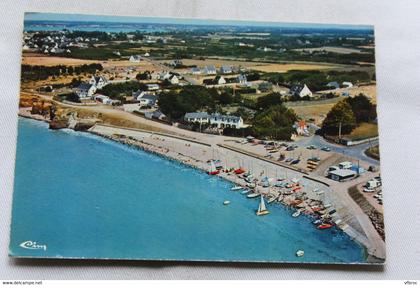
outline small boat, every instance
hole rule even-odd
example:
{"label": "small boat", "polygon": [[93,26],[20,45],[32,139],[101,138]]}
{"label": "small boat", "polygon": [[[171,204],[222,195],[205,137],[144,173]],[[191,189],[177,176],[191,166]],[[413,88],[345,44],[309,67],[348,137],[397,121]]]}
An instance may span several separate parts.
{"label": "small boat", "polygon": [[312,223],[315,225],[319,225],[323,223],[324,222],[320,219],[316,220]]}
{"label": "small boat", "polygon": [[241,168],[237,168],[239,169],[235,169],[234,172],[236,174],[240,174],[245,173],[245,170]]}
{"label": "small boat", "polygon": [[292,217],[296,218],[296,217],[300,216],[301,212],[302,211],[298,210],[292,214]]}
{"label": "small boat", "polygon": [[247,183],[246,186],[250,188],[255,188],[256,186],[256,184],[254,183]]}
{"label": "small boat", "polygon": [[252,191],[250,190],[252,189],[247,189],[243,191],[241,191],[241,194],[247,194]]}
{"label": "small boat", "polygon": [[247,198],[255,198],[261,195],[260,193],[251,193],[253,194],[249,194],[248,193]]}
{"label": "small boat", "polygon": [[241,190],[244,188],[240,186],[235,186],[231,188],[231,191],[236,191]]}
{"label": "small boat", "polygon": [[296,252],[296,256],[299,257],[303,257],[304,255],[304,251],[302,250],[297,250]]}
{"label": "small boat", "polygon": [[210,170],[208,172],[209,175],[216,175],[220,173],[220,171],[216,169],[216,167],[213,161],[211,161]]}
{"label": "small boat", "polygon": [[318,229],[328,229],[332,227],[333,225],[332,224],[324,223],[320,225],[319,224]]}
{"label": "small boat", "polygon": [[258,216],[265,215],[269,214],[269,212],[266,208],[263,196],[261,194],[261,199],[260,201],[258,210],[256,211],[256,215]]}
{"label": "small boat", "polygon": [[253,181],[253,177],[251,174],[249,177],[248,175],[245,179],[246,182],[251,183]]}
{"label": "small boat", "polygon": [[229,205],[231,202],[227,200],[223,202],[223,205]]}

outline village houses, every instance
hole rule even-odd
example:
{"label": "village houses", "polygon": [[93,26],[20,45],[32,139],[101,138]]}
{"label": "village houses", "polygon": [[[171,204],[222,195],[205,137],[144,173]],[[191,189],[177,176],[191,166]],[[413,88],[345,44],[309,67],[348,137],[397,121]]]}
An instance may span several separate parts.
{"label": "village houses", "polygon": [[214,113],[210,115],[206,112],[194,112],[190,113],[186,113],[183,119],[187,122],[197,122],[201,124],[207,123],[214,127],[221,129],[228,127],[233,128],[238,128],[236,129],[244,128],[245,126],[241,117],[228,115],[223,115],[218,113]]}

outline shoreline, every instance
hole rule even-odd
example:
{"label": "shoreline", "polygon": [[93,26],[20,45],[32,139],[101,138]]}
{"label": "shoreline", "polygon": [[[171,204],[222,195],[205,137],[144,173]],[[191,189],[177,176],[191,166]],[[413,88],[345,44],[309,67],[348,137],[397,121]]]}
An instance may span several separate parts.
{"label": "shoreline", "polygon": [[[187,155],[177,152],[171,151],[159,145],[137,139],[129,136],[115,134],[111,135],[99,130],[95,130],[96,123],[93,127],[85,131],[94,135],[147,152],[181,164],[184,166],[196,169],[200,171],[208,172],[208,163]],[[369,243],[359,240],[357,235],[352,235],[347,229],[352,227],[348,226],[342,228],[336,225],[335,227],[339,230],[345,233],[363,249],[364,263],[369,264],[383,264],[384,260],[369,253]],[[245,189],[249,189],[243,179],[234,174],[221,171],[217,177],[235,185],[239,185]],[[267,202],[270,197],[273,198],[272,193],[259,185],[258,184],[254,191],[249,193],[259,193],[264,196]],[[282,206],[291,209],[298,209],[297,205],[292,205],[290,199],[284,199],[280,200],[279,197],[274,201]],[[19,111],[19,115],[25,118],[32,119],[49,123],[49,120],[41,118],[39,115],[26,114],[22,114]],[[157,143],[166,140],[158,137],[160,136],[165,137],[165,134],[158,134],[151,132],[148,135],[152,138],[154,135]],[[316,219],[315,214],[306,211],[302,211],[302,215],[306,215],[312,219]],[[173,137],[173,139],[182,140],[188,144],[200,144],[200,142],[194,142],[183,140],[183,138],[177,137]],[[109,126],[109,128],[119,129],[119,127]],[[141,134],[142,130],[135,130]],[[168,136],[168,141],[172,136]],[[211,146],[205,146],[210,149]],[[308,225],[313,226],[310,222]]]}

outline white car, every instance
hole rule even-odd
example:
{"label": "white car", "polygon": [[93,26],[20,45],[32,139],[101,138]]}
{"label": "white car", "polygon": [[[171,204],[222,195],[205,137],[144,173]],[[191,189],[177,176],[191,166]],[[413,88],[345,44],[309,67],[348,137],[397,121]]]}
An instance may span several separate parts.
{"label": "white car", "polygon": [[370,193],[375,191],[375,189],[363,188],[363,192],[365,192]]}

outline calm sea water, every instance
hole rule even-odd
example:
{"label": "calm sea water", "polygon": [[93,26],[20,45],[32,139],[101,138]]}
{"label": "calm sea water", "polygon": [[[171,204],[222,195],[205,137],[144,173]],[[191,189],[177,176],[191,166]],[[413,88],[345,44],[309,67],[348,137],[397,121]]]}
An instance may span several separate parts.
{"label": "calm sea water", "polygon": [[24,21],[24,29],[27,31],[56,31],[65,29],[69,30],[88,31],[94,31],[111,32],[115,33],[120,32],[133,32],[137,31],[153,33],[151,32],[166,32],[172,29],[174,29],[174,25],[169,25],[154,23],[129,23],[107,22],[93,22],[65,21],[29,21]]}
{"label": "calm sea water", "polygon": [[[315,229],[308,217],[291,218],[291,211],[279,205],[269,205],[270,215],[258,217],[254,213],[258,206],[258,199],[248,199],[239,193],[230,191],[231,184],[215,177],[210,177],[204,173],[168,160],[88,134],[69,131],[50,131],[45,123],[20,118],[17,151],[10,252],[18,256],[147,259],[257,261],[312,262],[364,262],[363,249],[346,235],[335,229],[322,231]],[[21,248],[20,244],[26,241],[33,241],[47,246],[47,250]],[[305,249],[305,256],[301,258],[294,256],[297,249]],[[222,204],[225,199],[232,203],[227,207]]]}

